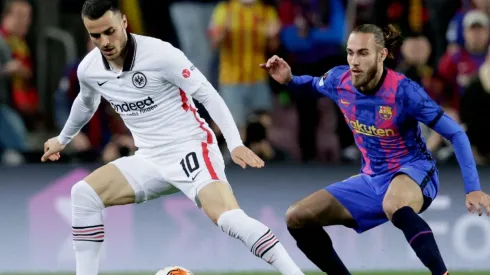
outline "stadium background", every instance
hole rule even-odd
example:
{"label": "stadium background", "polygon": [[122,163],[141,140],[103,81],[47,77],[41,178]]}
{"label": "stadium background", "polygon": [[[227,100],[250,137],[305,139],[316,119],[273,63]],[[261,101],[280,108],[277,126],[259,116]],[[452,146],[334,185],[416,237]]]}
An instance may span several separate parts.
{"label": "stadium background", "polygon": [[[345,63],[344,47],[347,35],[354,25],[362,23],[395,24],[406,37],[401,52],[387,66],[404,72],[425,87],[431,96],[465,127],[472,143],[484,189],[490,192],[486,125],[490,118],[485,80],[489,78],[486,58],[488,45],[490,1],[425,0],[270,0],[256,10],[261,12],[251,16],[238,5],[231,9],[228,1],[182,1],[122,0],[123,8],[128,17],[130,31],[161,38],[182,49],[221,92],[253,83],[265,84],[271,102],[260,107],[231,94],[225,96],[231,110],[243,110],[241,128],[247,144],[267,160],[267,169],[241,171],[229,163],[227,172],[241,205],[249,212],[274,230],[298,264],[306,270],[317,270],[299,251],[286,231],[283,217],[288,205],[312,191],[356,173],[359,168],[359,152],[352,146],[353,140],[335,106],[327,100],[308,100],[293,97],[288,91],[260,75],[257,63],[274,53],[284,56],[292,65],[294,72],[321,75],[332,66]],[[134,153],[132,139],[109,105],[102,105],[94,118],[67,149],[59,163],[39,164],[44,140],[59,133],[77,91],[75,67],[90,46],[80,18],[81,0],[3,1],[0,28],[0,69],[9,76],[0,78],[0,211],[3,222],[0,238],[0,273],[43,273],[72,272],[75,266],[70,237],[70,186],[95,168],[117,157]],[[240,272],[273,271],[266,264],[250,255],[239,243],[222,234],[184,197],[179,194],[140,205],[109,209],[107,213],[107,238],[101,269],[105,272],[140,272],[150,274],[157,269],[169,265],[183,265],[196,271],[211,272]],[[429,131],[423,129],[431,150],[439,163],[441,179],[440,197],[424,215],[433,228],[448,266],[465,274],[473,270],[490,274],[490,219],[473,217],[465,212],[462,180],[451,146]],[[400,233],[387,224],[363,235],[357,235],[351,230],[334,227],[329,229],[339,253],[354,271],[393,271],[385,274],[398,274],[402,271],[424,270]],[[218,35],[228,24],[239,26],[234,38],[220,44],[216,43]],[[219,132],[204,110],[203,114],[220,138]],[[9,58],[19,61],[15,66],[5,66]],[[258,93],[261,103],[269,101]],[[276,28],[274,22],[281,22],[281,28]],[[234,74],[219,72],[224,68]],[[470,22],[465,28],[462,21]]]}

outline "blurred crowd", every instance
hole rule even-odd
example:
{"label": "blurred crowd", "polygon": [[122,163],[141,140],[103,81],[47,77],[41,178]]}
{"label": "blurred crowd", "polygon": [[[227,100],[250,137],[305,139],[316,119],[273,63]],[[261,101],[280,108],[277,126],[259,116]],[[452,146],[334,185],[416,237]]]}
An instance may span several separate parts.
{"label": "blurred crowd", "polygon": [[[337,107],[328,99],[313,99],[294,96],[284,87],[274,82],[259,67],[270,55],[277,54],[286,59],[296,74],[322,75],[333,66],[346,64],[345,45],[350,30],[357,24],[370,23],[381,25],[393,24],[400,29],[405,39],[394,61],[386,64],[421,84],[432,97],[467,131],[477,163],[483,165],[490,163],[490,147],[485,130],[490,117],[490,0],[252,0],[122,0],[123,9],[128,18],[130,31],[163,39],[180,48],[194,64],[215,86],[228,105],[247,145],[267,161],[321,162],[325,163],[358,162],[360,157],[351,133]],[[47,111],[39,108],[41,99],[35,82],[36,68],[36,34],[31,25],[36,15],[36,0],[3,0],[0,29],[0,161],[9,164],[38,161],[45,137],[56,135],[64,125],[74,99],[79,91],[76,72],[78,63],[93,46],[84,29],[79,15],[84,0],[59,0],[59,28],[69,32],[76,42],[78,59],[66,63],[56,89],[49,92],[53,108]],[[133,154],[136,149],[129,132],[108,103],[103,101],[94,117],[68,147],[62,160],[70,162],[107,162],[121,156]],[[449,143],[423,125],[424,136],[433,155],[441,162],[455,162],[455,156]],[[216,134],[226,156],[228,155],[222,134],[204,109],[200,108],[200,115],[206,119]]]}

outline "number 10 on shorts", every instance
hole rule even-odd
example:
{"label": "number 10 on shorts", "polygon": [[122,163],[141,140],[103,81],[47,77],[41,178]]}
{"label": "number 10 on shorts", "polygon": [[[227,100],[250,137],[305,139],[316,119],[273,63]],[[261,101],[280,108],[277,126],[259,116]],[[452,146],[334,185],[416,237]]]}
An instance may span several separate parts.
{"label": "number 10 on shorts", "polygon": [[189,153],[182,159],[180,163],[187,177],[190,177],[190,173],[191,174],[198,169],[199,169],[199,164],[196,153],[194,152],[190,152],[192,153]]}

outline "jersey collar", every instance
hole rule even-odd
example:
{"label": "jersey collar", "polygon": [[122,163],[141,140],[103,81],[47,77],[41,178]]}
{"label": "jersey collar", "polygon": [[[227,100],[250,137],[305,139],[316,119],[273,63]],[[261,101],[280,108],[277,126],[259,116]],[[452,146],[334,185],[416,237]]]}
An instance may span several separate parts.
{"label": "jersey collar", "polygon": [[[136,41],[134,37],[131,33],[127,32],[128,39],[126,47],[127,47],[127,53],[124,62],[123,66],[123,70],[124,72],[129,71],[131,71],[134,65],[136,54],[136,47],[137,49]],[[109,63],[102,53],[101,53],[104,66],[106,70],[111,70],[111,67]]]}

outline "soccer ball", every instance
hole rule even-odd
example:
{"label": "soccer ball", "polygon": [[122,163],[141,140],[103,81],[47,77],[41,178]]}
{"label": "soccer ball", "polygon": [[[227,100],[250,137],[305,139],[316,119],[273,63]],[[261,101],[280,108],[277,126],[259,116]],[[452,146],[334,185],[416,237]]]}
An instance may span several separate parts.
{"label": "soccer ball", "polygon": [[157,275],[194,275],[191,271],[185,268],[178,266],[173,266],[171,267],[167,267],[158,271],[156,274]]}

